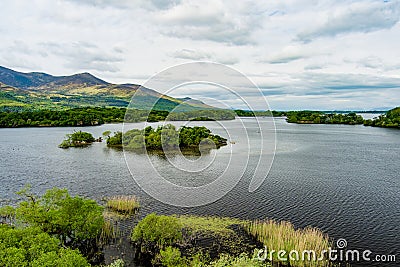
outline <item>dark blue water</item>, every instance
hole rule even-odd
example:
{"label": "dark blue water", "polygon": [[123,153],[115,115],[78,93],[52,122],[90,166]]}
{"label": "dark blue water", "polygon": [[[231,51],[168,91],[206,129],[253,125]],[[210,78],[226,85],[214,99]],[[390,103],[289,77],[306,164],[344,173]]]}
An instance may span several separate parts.
{"label": "dark blue water", "polygon": [[[68,188],[72,194],[79,194],[99,200],[105,196],[120,194],[133,194],[139,196],[143,205],[143,213],[154,211],[167,214],[178,213],[189,213],[238,217],[243,219],[270,218],[290,221],[297,227],[313,226],[321,229],[334,239],[346,238],[349,248],[363,250],[368,249],[377,254],[397,254],[399,261],[400,235],[400,131],[396,130],[358,126],[334,125],[306,125],[288,124],[282,119],[278,119],[276,123],[277,133],[277,150],[273,166],[267,178],[259,189],[252,193],[248,192],[250,176],[247,172],[236,187],[223,198],[211,204],[195,208],[182,208],[166,205],[148,196],[140,189],[132,178],[126,165],[123,152],[118,150],[107,148],[104,143],[96,143],[84,149],[60,149],[56,146],[61,142],[65,134],[72,132],[73,128],[34,128],[0,129],[0,182],[0,205],[14,203],[19,197],[14,193],[28,183],[32,184],[34,192],[41,193],[54,186]],[[97,138],[105,130],[122,130],[122,124],[78,128],[93,133]],[[397,266],[398,264],[380,263],[360,263],[353,266]],[[167,162],[158,157],[156,160],[160,167],[169,168]],[[211,122],[198,122],[212,129],[216,126]],[[225,148],[209,155],[210,157],[219,153],[227,153]],[[236,127],[239,121],[232,121],[227,127]],[[245,119],[246,123],[251,126],[254,119]],[[170,176],[170,180],[179,180],[179,177]],[[142,123],[131,127],[142,127]],[[154,171],[148,169],[149,176]]]}

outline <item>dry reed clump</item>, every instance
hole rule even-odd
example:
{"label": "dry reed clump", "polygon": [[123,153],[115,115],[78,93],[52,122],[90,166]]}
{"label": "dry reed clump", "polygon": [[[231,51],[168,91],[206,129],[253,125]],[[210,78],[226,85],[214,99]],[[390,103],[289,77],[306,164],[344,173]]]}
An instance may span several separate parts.
{"label": "dry reed clump", "polygon": [[134,196],[114,196],[107,199],[106,207],[112,211],[117,212],[121,214],[127,215],[131,215],[135,214],[139,210],[140,206],[139,200]]}
{"label": "dry reed clump", "polygon": [[[287,222],[277,222],[273,220],[269,220],[261,221],[257,220],[248,223],[247,231],[259,241],[265,245],[267,249],[267,259],[272,259],[273,263],[283,262],[290,263],[291,266],[308,267],[330,266],[331,263],[327,260],[328,254],[323,251],[328,251],[332,245],[327,235],[318,229],[315,228],[295,229],[291,223]],[[278,259],[278,251],[284,250],[286,253],[283,258],[287,258],[283,261]],[[315,251],[315,259],[313,253],[309,258],[308,251]],[[318,260],[322,255],[325,255],[324,260]],[[298,257],[294,251],[297,251]],[[273,249],[275,252],[271,253]]]}

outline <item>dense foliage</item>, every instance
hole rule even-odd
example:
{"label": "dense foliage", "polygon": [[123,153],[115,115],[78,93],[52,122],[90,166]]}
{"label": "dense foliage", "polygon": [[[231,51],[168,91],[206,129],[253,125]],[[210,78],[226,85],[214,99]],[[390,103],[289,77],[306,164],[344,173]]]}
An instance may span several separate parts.
{"label": "dense foliage", "polygon": [[359,115],[353,112],[345,114],[339,113],[326,113],[318,111],[289,111],[284,113],[287,117],[287,122],[291,123],[312,124],[344,124],[355,125],[364,124],[364,126],[384,127],[393,128],[400,128],[400,106],[389,111],[385,114],[378,116],[377,118],[365,120]]}
{"label": "dense foliage", "polygon": [[92,134],[88,133],[89,132],[76,131],[75,133],[69,134],[66,135],[66,139],[59,145],[60,148],[79,147],[88,145],[95,141],[95,139]]}
{"label": "dense foliage", "polygon": [[287,114],[285,112],[275,111],[276,110],[272,111],[267,110],[265,111],[260,111],[242,110],[235,110],[236,115],[240,117],[263,117],[270,116],[279,117],[285,115]]}
{"label": "dense foliage", "polygon": [[0,112],[0,127],[20,127],[53,126],[90,126],[113,122],[121,122],[123,121],[126,109],[122,108],[103,108],[89,107],[87,108],[77,108],[66,110],[42,110],[34,111],[12,112]]}
{"label": "dense foliage", "polygon": [[112,136],[108,136],[107,141],[106,141],[108,146],[121,146],[122,144],[122,136],[123,138],[122,132],[118,131],[119,132],[114,132],[114,135]]}
{"label": "dense foliage", "polygon": [[364,125],[368,126],[381,127],[396,128],[400,128],[400,106],[389,111],[385,114],[378,117],[372,120],[365,120]]}
{"label": "dense foliage", "polygon": [[349,125],[364,124],[364,119],[360,116],[355,113],[341,114],[329,113],[331,114],[326,114],[322,112],[314,111],[291,111],[287,113],[287,121],[290,123],[294,123],[317,124],[351,124]]}
{"label": "dense foliage", "polygon": [[0,127],[35,127],[44,126],[48,127],[67,126],[89,126],[100,125],[106,123],[116,123],[125,121],[128,122],[141,122],[143,121],[154,122],[166,120],[174,121],[185,120],[231,120],[235,118],[234,113],[228,110],[201,110],[177,112],[171,112],[159,110],[154,110],[150,111],[144,110],[131,109],[127,112],[127,108],[119,108],[115,107],[111,108],[103,107],[87,107],[83,108],[76,108],[64,110],[42,110],[14,112],[7,111],[0,112]]}
{"label": "dense foliage", "polygon": [[270,264],[264,261],[260,261],[255,257],[250,257],[245,253],[242,254],[236,257],[226,254],[221,255],[218,259],[211,261],[206,257],[201,254],[197,254],[193,256],[189,257],[182,256],[182,255],[179,249],[170,246],[165,249],[160,251],[160,253],[154,262],[159,263],[163,266],[168,267],[264,267],[271,266]]}
{"label": "dense foliage", "polygon": [[149,126],[142,130],[136,129],[127,131],[123,136],[121,132],[115,132],[114,135],[107,139],[107,144],[110,146],[123,146],[128,149],[141,150],[145,149],[152,150],[161,150],[179,148],[198,148],[200,144],[203,148],[211,148],[215,147],[217,148],[226,144],[226,139],[221,137],[222,136],[212,134],[210,130],[205,127],[182,127],[177,130],[175,126],[168,124],[154,128]]}
{"label": "dense foliage", "polygon": [[78,267],[89,266],[87,261],[78,250],[74,250],[69,248],[62,248],[58,239],[36,227],[16,228],[6,225],[0,225],[0,266],[16,266],[20,267],[29,266],[41,267],[52,266]]}
{"label": "dense foliage", "polygon": [[18,193],[28,199],[21,202],[15,210],[15,215],[17,220],[39,228],[43,231],[56,237],[65,245],[70,245],[76,247],[86,242],[96,238],[100,232],[103,224],[103,219],[102,215],[103,207],[97,204],[94,200],[86,199],[76,196],[74,197],[70,196],[67,190],[55,188],[49,190],[41,197],[33,196],[28,187]]}
{"label": "dense foliage", "polygon": [[235,114],[234,112],[230,110],[216,109],[209,109],[207,110],[200,110],[181,112],[172,112],[168,114],[167,120],[172,121],[201,121],[222,120],[231,120],[235,119]]}
{"label": "dense foliage", "polygon": [[30,190],[29,186],[17,193],[27,199],[17,204],[15,208],[8,206],[0,208],[0,221],[6,225],[0,226],[0,266],[89,266],[88,261],[82,255],[96,261],[97,249],[97,240],[104,223],[103,214],[103,207],[99,205],[93,200],[70,196],[67,190],[55,188],[49,190],[41,197],[34,195]]}

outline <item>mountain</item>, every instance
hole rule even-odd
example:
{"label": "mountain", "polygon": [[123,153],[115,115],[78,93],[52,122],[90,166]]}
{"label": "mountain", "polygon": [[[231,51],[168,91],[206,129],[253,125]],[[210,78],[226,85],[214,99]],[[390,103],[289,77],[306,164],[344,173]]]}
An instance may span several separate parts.
{"label": "mountain", "polygon": [[[135,95],[135,101],[130,105],[135,108],[144,109],[171,110],[178,106],[180,111],[184,111],[204,109],[217,109],[200,101],[188,98],[179,99],[158,93],[157,91],[134,84],[112,84],[96,77],[89,73],[81,73],[68,76],[54,76],[46,73],[36,72],[24,73],[0,66],[0,110],[9,110],[13,111],[24,110],[47,109],[62,109],[86,106],[95,106],[124,107],[128,106],[133,95]],[[155,106],[152,105],[156,102]]]}
{"label": "mountain", "polygon": [[23,73],[7,68],[0,66],[0,82],[1,82],[10,86],[22,89],[31,89],[55,87],[60,86],[64,86],[70,84],[102,85],[107,85],[108,83],[94,76],[89,73],[84,73],[76,74],[69,76],[53,76],[49,74],[38,72]]}

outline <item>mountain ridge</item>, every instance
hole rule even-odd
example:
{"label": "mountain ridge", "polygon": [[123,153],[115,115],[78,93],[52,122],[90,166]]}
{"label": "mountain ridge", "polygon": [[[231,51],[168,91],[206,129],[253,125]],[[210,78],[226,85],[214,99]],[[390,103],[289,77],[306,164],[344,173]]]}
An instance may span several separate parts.
{"label": "mountain ridge", "polygon": [[98,78],[91,74],[87,72],[80,73],[64,76],[55,76],[42,72],[21,72],[10,69],[0,65],[0,81],[5,84],[22,89],[40,88],[49,84],[58,85],[62,85],[68,83],[73,83],[78,84],[82,83],[92,85],[106,85],[110,83]]}
{"label": "mountain ridge", "polygon": [[[121,84],[113,84],[99,78],[87,72],[74,74],[67,76],[55,76],[42,72],[20,72],[1,66],[0,67],[0,83],[3,84],[0,88],[0,110],[7,110],[14,111],[30,109],[61,109],[86,106],[95,106],[126,107],[131,103],[130,106],[139,109],[152,109],[165,110],[169,111],[179,106],[182,111],[205,109],[217,109],[198,100],[187,98],[181,99],[162,94],[152,89],[146,88],[140,85],[127,83]],[[135,95],[135,100],[131,102],[131,98]]]}

